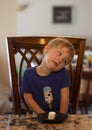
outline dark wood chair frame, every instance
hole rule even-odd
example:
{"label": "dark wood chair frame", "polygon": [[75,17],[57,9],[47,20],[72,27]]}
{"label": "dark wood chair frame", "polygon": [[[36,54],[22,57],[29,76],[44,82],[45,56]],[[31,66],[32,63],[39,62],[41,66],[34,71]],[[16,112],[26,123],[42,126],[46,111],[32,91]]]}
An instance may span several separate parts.
{"label": "dark wood chair frame", "polygon": [[[52,39],[58,37],[56,36],[21,36],[22,37],[18,36],[14,37],[7,37],[6,40],[8,52],[9,68],[11,73],[10,74],[12,85],[12,93],[13,105],[14,113],[19,114],[21,114],[23,111],[22,104],[26,105],[25,109],[29,111],[29,109],[25,103],[24,104],[24,99],[21,104],[21,99],[23,99],[23,97],[21,93],[22,79],[21,73],[23,64],[24,60],[25,61],[27,65],[27,67],[31,67],[31,64],[30,64],[35,58],[36,63],[39,64],[41,63],[41,59],[40,61],[38,57],[37,59],[37,53],[42,53],[43,47]],[[72,113],[75,114],[78,106],[78,99],[80,88],[80,84],[82,73],[82,69],[84,54],[86,39],[84,38],[78,37],[58,36],[61,37],[65,38],[68,40],[73,44],[75,49],[76,55],[78,55],[78,59],[77,60],[75,70],[74,68],[75,73],[73,73],[72,64],[69,65],[69,74],[71,82],[70,93],[70,101],[72,105]],[[16,67],[15,55],[18,53],[22,56],[20,63],[19,70],[19,72],[17,72]],[[28,60],[27,55],[28,52],[31,56]],[[23,50],[25,51],[22,51]]]}

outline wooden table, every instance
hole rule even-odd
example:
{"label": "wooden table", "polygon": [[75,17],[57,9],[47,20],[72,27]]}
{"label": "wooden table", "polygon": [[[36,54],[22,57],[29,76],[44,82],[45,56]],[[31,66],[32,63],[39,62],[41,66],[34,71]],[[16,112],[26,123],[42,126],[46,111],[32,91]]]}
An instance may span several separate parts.
{"label": "wooden table", "polygon": [[36,116],[28,115],[20,115],[22,116],[14,115],[0,115],[0,130],[92,130],[92,115],[91,115],[85,114],[87,115],[69,115],[69,117],[62,123],[50,124],[52,123],[42,123],[38,121],[38,118],[34,117]]}
{"label": "wooden table", "polygon": [[92,69],[88,68],[84,68],[86,69],[83,69],[82,76],[83,79],[88,80],[92,80]]}

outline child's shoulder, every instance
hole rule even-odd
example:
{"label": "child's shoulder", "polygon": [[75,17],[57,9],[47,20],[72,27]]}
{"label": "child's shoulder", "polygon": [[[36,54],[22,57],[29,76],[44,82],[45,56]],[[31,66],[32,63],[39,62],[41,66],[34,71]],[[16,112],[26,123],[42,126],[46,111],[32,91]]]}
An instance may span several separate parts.
{"label": "child's shoulder", "polygon": [[62,72],[66,71],[68,70],[64,67],[59,71]]}
{"label": "child's shoulder", "polygon": [[68,73],[66,72],[68,72],[66,68],[65,67],[63,68],[59,71],[58,72],[59,75],[63,75]]}
{"label": "child's shoulder", "polygon": [[31,71],[31,73],[35,71],[36,69],[36,67],[29,67],[31,68],[27,68],[25,71],[25,73],[30,73]]}

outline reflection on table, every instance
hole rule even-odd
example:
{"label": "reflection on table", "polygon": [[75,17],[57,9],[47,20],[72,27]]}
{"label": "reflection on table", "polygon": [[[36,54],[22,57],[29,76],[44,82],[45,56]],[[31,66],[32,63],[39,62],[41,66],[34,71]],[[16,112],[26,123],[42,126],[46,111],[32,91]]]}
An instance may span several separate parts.
{"label": "reflection on table", "polygon": [[85,115],[69,115],[69,117],[62,123],[58,123],[54,124],[50,123],[43,123],[39,122],[38,118],[36,116],[30,115],[20,115],[22,116],[14,115],[1,115],[0,118],[0,130],[7,130],[5,129],[10,130],[76,130],[74,129],[79,130],[92,130],[92,115],[87,115],[87,114]]}

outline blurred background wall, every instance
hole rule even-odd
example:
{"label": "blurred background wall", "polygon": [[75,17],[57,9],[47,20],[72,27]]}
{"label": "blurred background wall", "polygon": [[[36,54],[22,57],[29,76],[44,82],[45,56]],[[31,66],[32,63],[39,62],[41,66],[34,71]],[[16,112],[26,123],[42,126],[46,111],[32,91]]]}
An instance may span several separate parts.
{"label": "blurred background wall", "polygon": [[[34,0],[18,0],[18,4],[20,4],[20,5],[24,3],[27,4],[28,2],[28,7],[23,10],[18,11],[17,14],[17,35],[74,35],[83,36],[92,37],[92,28],[91,30],[92,18],[91,12],[92,10],[92,1],[90,0],[89,1],[85,0],[76,0],[78,1],[70,0]],[[53,23],[53,7],[56,6],[62,6],[60,7],[67,6],[71,6],[72,8],[72,22],[68,24],[61,23],[57,24],[58,23]]]}
{"label": "blurred background wall", "polygon": [[[7,59],[6,48],[5,37],[7,36],[11,36],[16,35],[17,23],[16,7],[16,0],[0,0],[0,96],[7,93],[8,94],[10,93],[9,88],[10,90],[9,79],[8,70]],[[1,100],[3,99],[1,98],[0,98]]]}

